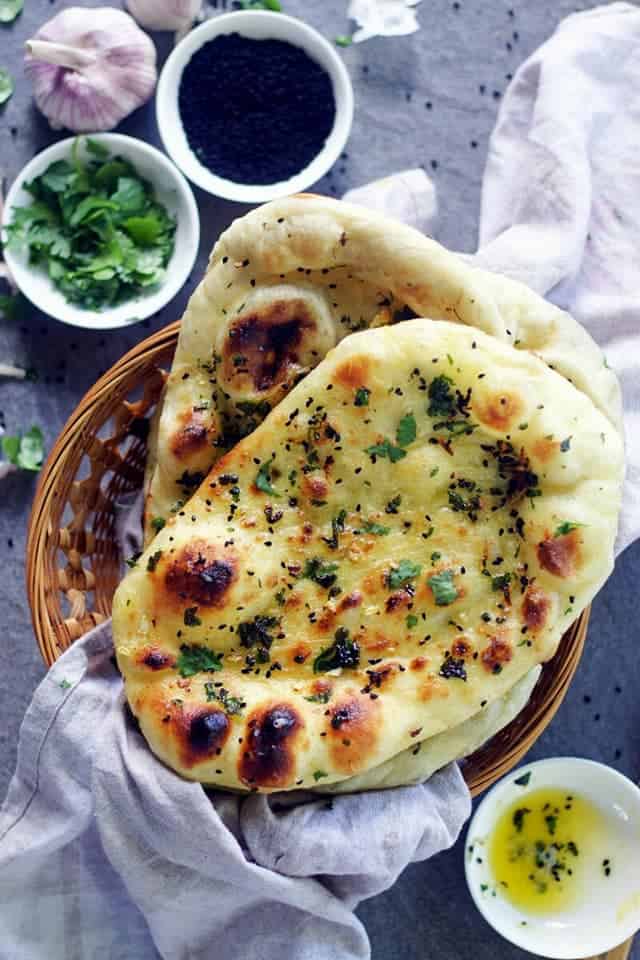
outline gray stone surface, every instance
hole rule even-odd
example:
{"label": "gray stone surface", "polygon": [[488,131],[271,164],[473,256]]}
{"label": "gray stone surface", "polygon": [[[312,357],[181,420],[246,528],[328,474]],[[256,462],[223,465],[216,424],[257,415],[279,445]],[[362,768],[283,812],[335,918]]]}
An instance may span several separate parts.
{"label": "gray stone surface", "polygon": [[[338,195],[353,186],[403,167],[423,164],[437,182],[441,207],[439,240],[465,252],[475,248],[481,179],[487,141],[496,117],[500,97],[515,69],[550,33],[563,16],[598,4],[565,0],[459,0],[424,0],[418,11],[422,30],[412,37],[372,41],[342,51],[357,93],[355,123],[346,155],[317,189]],[[640,774],[640,672],[637,655],[637,586],[640,546],[628,549],[594,606],[586,653],[565,703],[531,756],[580,755],[610,763],[636,779]],[[10,431],[39,422],[50,445],[77,402],[94,380],[138,340],[180,314],[219,230],[246,209],[197,192],[203,226],[200,257],[191,282],[174,303],[151,321],[119,333],[78,331],[33,313],[14,324],[0,320],[0,358],[35,367],[41,376],[37,384],[0,382],[0,407]],[[465,960],[514,959],[528,956],[495,936],[477,913],[464,886],[461,842],[453,851],[408,869],[392,891],[362,905],[359,911],[371,934],[374,960],[441,958]],[[0,613],[2,617],[2,669],[0,673],[0,797],[4,792],[14,766],[19,723],[33,690],[44,671],[31,631],[24,585],[24,553],[26,528],[34,486],[33,479],[15,475],[0,485]],[[55,0],[28,0],[22,17],[10,28],[0,29],[0,65],[9,67],[17,78],[17,93],[0,114],[0,165],[10,180],[33,154],[56,138],[33,106],[21,69],[21,45],[38,26],[63,5]],[[283,0],[287,12],[304,17],[330,38],[348,32],[344,0]],[[122,123],[121,130],[157,144],[157,129],[150,104]],[[169,47],[166,36],[158,43],[163,56]],[[632,954],[640,960],[640,946]]]}

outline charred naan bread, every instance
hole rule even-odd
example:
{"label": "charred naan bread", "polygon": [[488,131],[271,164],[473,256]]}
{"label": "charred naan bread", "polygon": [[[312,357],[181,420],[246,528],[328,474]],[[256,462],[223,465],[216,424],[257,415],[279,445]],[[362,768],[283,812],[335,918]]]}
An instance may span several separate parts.
{"label": "charred naan bread", "polygon": [[517,282],[476,269],[417,231],[365,209],[327,198],[302,195],[266,204],[233,223],[215,245],[206,275],[188,304],[164,398],[150,437],[146,482],[145,532],[146,542],[188,500],[214,462],[262,421],[271,408],[344,337],[353,331],[396,323],[414,315],[471,325],[521,350],[532,351],[583,391],[615,424],[621,422],[617,380],[604,364],[601,352],[583,329],[571,318]]}
{"label": "charred naan bread", "polygon": [[226,787],[269,791],[335,783],[367,772],[426,740],[461,724],[508,693],[531,669],[554,654],[563,631],[588,603],[611,570],[623,470],[621,436],[590,398],[537,358],[467,326],[414,319],[391,327],[357,333],[342,341],[249,435],[218,461],[185,508],[172,517],[118,588],[113,607],[114,639],[131,706],[155,754],[186,777]]}

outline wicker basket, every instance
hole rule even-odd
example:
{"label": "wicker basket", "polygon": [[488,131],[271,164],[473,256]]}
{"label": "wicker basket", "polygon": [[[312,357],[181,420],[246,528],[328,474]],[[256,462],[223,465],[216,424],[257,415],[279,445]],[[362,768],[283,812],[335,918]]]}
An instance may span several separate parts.
{"label": "wicker basket", "polygon": [[[36,636],[44,661],[50,666],[71,643],[110,615],[112,597],[119,579],[120,562],[115,539],[114,501],[123,494],[140,488],[143,478],[149,415],[158,399],[164,379],[161,367],[170,365],[180,328],[176,322],[139,344],[119,361],[89,391],[72,414],[51,451],[43,469],[33,505],[28,536],[26,570],[28,593]],[[464,762],[465,777],[473,794],[482,792],[517,763],[549,724],[565,695],[580,658],[590,612],[586,610],[565,634],[555,657],[545,665],[528,705],[511,724]]]}

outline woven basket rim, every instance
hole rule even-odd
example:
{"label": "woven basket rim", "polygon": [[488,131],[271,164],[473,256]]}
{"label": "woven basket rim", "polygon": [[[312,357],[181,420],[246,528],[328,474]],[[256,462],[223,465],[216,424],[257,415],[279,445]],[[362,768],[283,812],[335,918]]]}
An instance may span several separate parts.
{"label": "woven basket rim", "polygon": [[[97,598],[101,583],[96,583],[96,609],[77,620],[73,616],[65,619],[61,612],[60,594],[66,577],[55,566],[62,536],[60,524],[64,508],[74,493],[74,485],[79,463],[93,446],[105,453],[96,437],[97,429],[107,422],[118,406],[135,414],[136,402],[126,402],[127,392],[155,373],[160,362],[167,362],[176,344],[180,323],[175,321],[133,347],[90,388],[72,412],[51,449],[39,477],[28,527],[25,571],[27,592],[36,639],[46,665],[50,666],[72,642],[110,613],[110,597]],[[551,722],[563,700],[581,657],[591,608],[586,608],[565,633],[555,656],[543,668],[542,674],[526,707],[505,729],[463,761],[462,768],[473,796],[479,794],[515,766]],[[92,591],[91,572],[83,569],[86,590],[70,588],[65,593],[82,610],[87,593]],[[72,538],[88,540],[95,535],[95,519],[91,528],[74,529]],[[543,703],[538,704],[536,690],[544,689]],[[78,562],[72,548],[68,556]],[[493,756],[498,748],[501,755]]]}

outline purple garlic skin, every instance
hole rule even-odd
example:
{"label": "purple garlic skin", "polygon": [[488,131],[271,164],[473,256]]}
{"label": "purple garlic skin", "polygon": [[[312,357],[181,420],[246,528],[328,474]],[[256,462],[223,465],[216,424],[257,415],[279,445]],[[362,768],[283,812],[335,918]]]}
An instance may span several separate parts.
{"label": "purple garlic skin", "polygon": [[32,82],[35,102],[55,130],[64,128],[79,133],[111,130],[126,116],[149,99],[155,88],[157,77],[155,48],[151,40],[126,12],[108,7],[89,10],[73,7],[61,12],[41,28],[26,45],[25,70]]}

